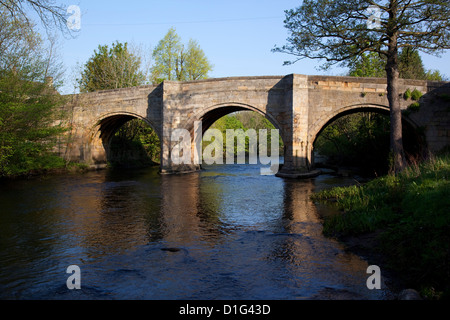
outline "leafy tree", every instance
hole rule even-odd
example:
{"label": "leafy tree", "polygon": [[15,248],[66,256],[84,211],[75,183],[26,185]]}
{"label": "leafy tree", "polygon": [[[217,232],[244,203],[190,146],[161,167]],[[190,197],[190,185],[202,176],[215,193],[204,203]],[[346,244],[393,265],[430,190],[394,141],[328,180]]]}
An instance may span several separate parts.
{"label": "leafy tree", "polygon": [[[133,52],[128,48],[128,44],[116,42],[110,48],[106,45],[100,45],[85,65],[79,80],[80,91],[84,92],[131,87],[145,84],[145,73],[142,69],[142,64],[140,55]],[[117,130],[110,143],[110,161],[112,165],[119,166],[139,166],[151,164],[159,161],[160,147],[159,139],[155,131],[142,120],[138,119],[134,119],[127,122]]]}
{"label": "leafy tree", "polygon": [[190,81],[195,80],[204,79],[208,77],[208,73],[212,70],[212,66],[208,60],[204,52],[196,40],[190,39],[187,46],[187,51],[185,55],[185,65],[183,66],[184,76],[182,73],[180,79]]}
{"label": "leafy tree", "polygon": [[[374,170],[379,173],[386,170],[387,158],[385,139],[390,130],[386,128],[386,117],[375,114],[357,114],[348,115],[328,125],[322,132],[316,140],[315,149],[322,155],[327,156],[329,162],[337,164],[347,164],[363,166],[367,169]],[[427,80],[443,80],[439,71],[426,71],[418,51],[405,46],[401,51],[399,55],[399,78]],[[360,77],[386,77],[385,67],[386,61],[375,52],[369,52],[356,58],[350,67],[349,75]],[[385,131],[375,130],[366,124],[374,123],[383,127]],[[414,97],[409,88],[404,94],[404,98],[407,99]],[[371,139],[372,135],[367,130],[372,130],[376,135],[376,139]],[[419,100],[419,93],[416,89],[414,93],[416,96],[413,100]],[[413,152],[406,150],[411,152],[410,156],[415,157],[418,155]],[[366,150],[361,150],[365,146],[371,146]],[[357,146],[349,142],[358,142]]]}
{"label": "leafy tree", "polygon": [[440,70],[427,70],[425,76],[426,80],[435,81],[448,81],[446,76],[442,75],[439,71]]}
{"label": "leafy tree", "polygon": [[[385,66],[387,81],[387,88],[390,111],[391,131],[390,143],[392,152],[395,172],[401,171],[405,166],[405,158],[403,149],[402,128],[399,92],[399,49],[408,47],[432,54],[437,54],[450,47],[450,7],[448,1],[439,0],[304,0],[300,7],[286,11],[285,27],[289,30],[290,36],[287,40],[287,44],[273,51],[287,53],[298,57],[287,64],[306,58],[325,60],[324,69],[339,63],[346,66],[355,58],[369,52],[374,52],[387,60]],[[373,19],[378,23],[372,24]]]}
{"label": "leafy tree", "polygon": [[177,35],[175,29],[171,28],[153,51],[154,65],[152,69],[152,78],[158,82],[160,82],[165,79],[170,81],[171,80],[177,80],[180,74],[179,70],[177,70],[179,63],[180,58],[179,54],[182,50],[181,38]]}
{"label": "leafy tree", "polygon": [[418,51],[413,49],[409,47],[405,47],[399,55],[399,77],[406,79],[426,79],[426,72],[422,60]]}
{"label": "leafy tree", "polygon": [[94,51],[94,55],[85,64],[78,82],[80,87],[80,92],[90,92],[100,90],[123,88],[143,85],[145,82],[145,76],[141,69],[141,58],[129,51],[127,43],[121,43],[117,42],[112,44],[110,49],[107,45],[101,45]]}
{"label": "leafy tree", "polygon": [[385,66],[386,62],[375,52],[369,52],[358,57],[354,59],[354,61],[350,67],[349,76],[360,77],[375,77],[384,78],[386,75]]}
{"label": "leafy tree", "polygon": [[[399,77],[405,79],[444,81],[444,76],[437,70],[426,70],[421,57],[418,51],[408,47],[402,49],[399,55]],[[386,61],[383,57],[373,52],[370,52],[355,58],[354,61],[350,64],[349,75],[359,77],[386,77],[386,73],[385,69]]]}
{"label": "leafy tree", "polygon": [[164,80],[189,81],[208,78],[208,73],[212,70],[212,66],[208,60],[205,54],[196,41],[191,39],[186,47],[182,44],[181,39],[174,28],[171,28],[164,37],[157,45],[153,52],[154,65],[151,71],[152,82],[159,83]]}
{"label": "leafy tree", "polygon": [[[44,83],[24,80],[21,73],[1,70],[0,79],[0,176],[11,176],[24,174],[30,171],[48,169],[55,167],[61,167],[65,165],[64,160],[52,153],[57,145],[59,135],[65,131],[64,126],[57,120],[62,118],[57,116],[58,106],[62,105],[63,99]],[[59,122],[55,126],[55,121]]]}
{"label": "leafy tree", "polygon": [[[437,70],[426,70],[421,57],[418,51],[408,47],[404,47],[399,54],[399,77],[405,79],[443,81],[444,79],[443,75]],[[385,69],[386,61],[383,57],[373,52],[370,52],[355,58],[353,62],[350,65],[349,75],[359,77],[385,77],[386,73]]]}
{"label": "leafy tree", "polygon": [[66,130],[61,122],[62,115],[58,114],[59,106],[63,104],[63,99],[50,84],[44,80],[50,75],[49,71],[54,66],[50,58],[45,53],[43,42],[39,35],[33,31],[23,19],[14,19],[0,10],[0,37],[1,41],[0,48],[1,52],[0,61],[0,176],[10,176],[24,174],[30,171],[48,169],[65,165],[64,160],[54,154],[60,135]]}

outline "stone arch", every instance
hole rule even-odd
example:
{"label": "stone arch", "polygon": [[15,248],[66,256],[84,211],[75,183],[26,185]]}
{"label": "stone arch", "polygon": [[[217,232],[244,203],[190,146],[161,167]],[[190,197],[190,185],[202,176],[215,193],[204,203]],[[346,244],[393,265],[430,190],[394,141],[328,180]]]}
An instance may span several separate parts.
{"label": "stone arch", "polygon": [[[339,118],[346,115],[359,112],[376,112],[389,115],[390,109],[389,107],[384,105],[378,104],[357,104],[340,108],[328,113],[324,114],[316,121],[311,125],[308,131],[309,141],[313,144],[321,131],[334,121]],[[402,117],[402,121],[403,120],[414,128],[418,128],[418,125],[410,119],[406,117]]]}
{"label": "stone arch", "polygon": [[[330,124],[334,121],[346,115],[361,112],[374,112],[382,114],[389,116],[390,112],[390,108],[388,106],[380,104],[356,104],[354,105],[346,106],[332,111],[323,115],[316,121],[310,126],[308,136],[310,142],[311,148],[311,159],[314,159],[313,152],[314,154],[314,145],[319,134]],[[412,130],[416,132],[416,136],[413,138],[421,144],[417,147],[424,149],[422,151],[426,150],[426,140],[417,133],[417,130],[419,127],[414,121],[407,117],[402,116],[402,122],[407,126],[403,125],[403,129]]]}
{"label": "stone arch", "polygon": [[112,137],[120,127],[130,120],[137,119],[143,120],[147,124],[154,130],[161,142],[161,132],[155,124],[147,118],[135,113],[123,111],[119,112],[114,112],[103,114],[92,124],[88,138],[88,143],[90,152],[90,156],[95,165],[106,165],[108,160],[109,146]]}
{"label": "stone arch", "polygon": [[371,105],[363,104],[357,104],[343,107],[321,115],[318,120],[313,123],[310,127],[308,131],[309,140],[313,146],[319,134],[330,124],[337,119],[345,115],[358,112],[370,111],[375,112],[389,112],[389,108],[387,106],[370,104]]}
{"label": "stone arch", "polygon": [[[188,121],[187,124],[187,129],[191,132],[191,136],[194,137],[194,121],[202,121],[202,135],[214,124],[217,120],[228,114],[239,111],[252,111],[257,113],[263,116],[270,121],[279,132],[281,139],[286,146],[286,141],[287,133],[277,120],[263,109],[255,107],[249,104],[242,103],[236,102],[231,102],[227,103],[222,103],[213,105],[206,108],[202,108],[196,111]],[[284,157],[286,157],[286,148],[283,149],[284,153]]]}
{"label": "stone arch", "polygon": [[280,132],[282,140],[285,141],[285,133],[282,126],[280,124],[275,118],[264,110],[251,105],[237,102],[231,102],[227,103],[222,103],[213,105],[206,108],[200,108],[194,111],[191,117],[187,120],[186,125],[186,129],[193,133],[194,129],[194,125],[195,121],[202,121],[202,127],[203,133],[216,121],[222,117],[228,114],[239,111],[253,111],[262,115],[268,119]]}

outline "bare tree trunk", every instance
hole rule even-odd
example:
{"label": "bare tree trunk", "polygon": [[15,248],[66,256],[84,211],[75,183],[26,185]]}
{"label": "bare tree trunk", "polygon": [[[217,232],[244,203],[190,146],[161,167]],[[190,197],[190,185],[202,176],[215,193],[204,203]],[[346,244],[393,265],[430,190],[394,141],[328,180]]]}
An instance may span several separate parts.
{"label": "bare tree trunk", "polygon": [[395,173],[402,171],[406,166],[403,147],[402,132],[402,116],[400,107],[399,88],[398,52],[397,41],[397,34],[393,33],[390,38],[389,45],[386,68],[387,76],[387,93],[390,110],[390,131],[391,129],[390,138],[391,150],[393,158],[393,169]]}

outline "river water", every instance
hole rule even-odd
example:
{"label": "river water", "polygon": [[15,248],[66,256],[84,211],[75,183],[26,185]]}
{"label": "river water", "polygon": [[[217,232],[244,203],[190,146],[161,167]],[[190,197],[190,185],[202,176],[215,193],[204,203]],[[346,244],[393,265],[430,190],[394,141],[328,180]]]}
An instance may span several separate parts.
{"label": "river water", "polygon": [[[391,294],[383,282],[381,290],[369,290],[366,285],[368,262],[353,254],[344,251],[340,244],[323,236],[319,210],[329,209],[316,206],[310,199],[310,195],[319,190],[337,185],[353,184],[355,180],[324,175],[310,180],[287,180],[271,176],[262,176],[257,165],[205,166],[202,172],[185,175],[160,176],[157,168],[138,170],[111,170],[44,177],[27,180],[0,182],[0,299],[140,299],[229,300],[356,299],[386,299]],[[81,290],[69,290],[66,284],[69,275],[66,271],[69,265],[79,265],[81,277]]]}

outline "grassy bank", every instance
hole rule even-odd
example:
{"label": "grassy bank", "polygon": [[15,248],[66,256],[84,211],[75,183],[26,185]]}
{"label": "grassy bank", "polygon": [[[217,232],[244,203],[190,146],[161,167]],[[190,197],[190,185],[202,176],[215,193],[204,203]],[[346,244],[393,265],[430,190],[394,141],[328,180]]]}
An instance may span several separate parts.
{"label": "grassy bank", "polygon": [[67,162],[63,159],[57,156],[51,155],[47,155],[42,157],[35,159],[26,163],[21,163],[17,165],[11,165],[9,169],[8,173],[2,172],[0,175],[0,180],[10,180],[34,177],[47,175],[56,174],[79,173],[88,171],[88,166],[84,164],[80,163],[72,162]]}
{"label": "grassy bank", "polygon": [[324,234],[342,240],[348,237],[362,237],[370,233],[377,234],[376,246],[370,249],[374,252],[381,253],[386,259],[388,266],[399,274],[405,284],[417,289],[427,298],[450,298],[450,155],[447,154],[410,167],[398,175],[388,175],[371,181],[364,185],[330,189],[313,195],[313,199],[335,204],[341,213],[324,218]]}

